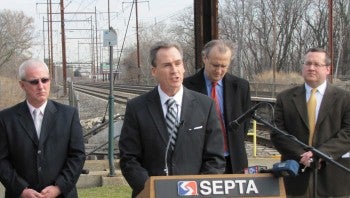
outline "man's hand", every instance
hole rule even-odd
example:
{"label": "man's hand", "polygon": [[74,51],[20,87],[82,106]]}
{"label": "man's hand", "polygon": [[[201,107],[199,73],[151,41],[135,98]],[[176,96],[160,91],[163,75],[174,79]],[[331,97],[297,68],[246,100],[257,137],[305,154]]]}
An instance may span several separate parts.
{"label": "man's hand", "polygon": [[313,153],[310,151],[304,153],[300,156],[302,157],[299,162],[305,166],[305,168],[302,170],[304,171],[306,167],[309,167],[310,167],[313,162],[318,164],[315,164],[318,170],[322,169],[325,164],[324,165],[324,161],[323,159],[319,159],[318,162],[315,162],[313,158]]}
{"label": "man's hand", "polygon": [[28,188],[27,188],[23,190],[21,194],[21,198],[44,198],[44,196],[38,192],[32,189]]}
{"label": "man's hand", "polygon": [[48,186],[44,188],[41,192],[41,194],[42,194],[44,198],[53,198],[58,197],[61,193],[61,192],[58,186],[56,186],[50,185],[52,186]]}
{"label": "man's hand", "polygon": [[301,156],[301,158],[299,162],[305,166],[306,167],[310,167],[310,166],[313,161],[313,153],[310,151],[308,151],[304,153]]}

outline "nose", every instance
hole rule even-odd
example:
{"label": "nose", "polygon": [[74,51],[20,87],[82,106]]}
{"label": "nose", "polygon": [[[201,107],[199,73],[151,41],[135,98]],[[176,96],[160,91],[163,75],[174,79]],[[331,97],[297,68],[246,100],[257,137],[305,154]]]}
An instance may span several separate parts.
{"label": "nose", "polygon": [[41,82],[41,80],[38,81],[40,82],[36,85],[40,88],[44,87],[44,83]]}

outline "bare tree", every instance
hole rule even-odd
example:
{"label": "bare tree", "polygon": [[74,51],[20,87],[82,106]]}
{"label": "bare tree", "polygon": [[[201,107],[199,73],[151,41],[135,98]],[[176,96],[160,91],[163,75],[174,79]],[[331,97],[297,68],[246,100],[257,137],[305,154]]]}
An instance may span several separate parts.
{"label": "bare tree", "polygon": [[170,33],[172,40],[178,42],[182,46],[184,54],[184,61],[186,73],[187,75],[191,75],[195,73],[195,52],[194,45],[195,47],[194,32],[194,15],[193,8],[189,7],[185,9],[184,8],[183,12],[174,19],[174,23],[170,26]]}
{"label": "bare tree", "polygon": [[3,70],[4,65],[10,61],[22,56],[28,55],[28,50],[31,46],[33,38],[33,34],[34,30],[33,25],[33,19],[25,16],[23,12],[12,11],[6,10],[2,10],[4,11],[0,11],[0,69]]}
{"label": "bare tree", "polygon": [[305,31],[304,36],[308,39],[308,43],[305,43],[305,45],[306,49],[312,47],[326,47],[328,39],[327,30],[328,25],[327,24],[328,20],[327,3],[326,1],[312,1],[311,6],[305,14],[304,18],[306,18],[304,20],[307,26],[307,28]]}
{"label": "bare tree", "polygon": [[[272,0],[223,0],[219,2],[219,38],[228,39],[236,43],[236,49],[235,58],[232,64],[233,68],[231,72],[237,75],[248,79],[253,80],[256,75],[266,71],[283,72],[291,73],[300,71],[303,57],[306,50],[312,47],[321,47],[326,48],[328,44],[328,5],[326,1],[320,0],[284,0],[280,1]],[[184,59],[187,66],[186,69],[189,75],[194,74],[194,33],[193,12],[193,8],[189,8],[177,15],[172,24],[158,23],[150,25],[144,24],[140,33],[141,37],[140,42],[141,62],[147,65],[148,52],[150,45],[159,40],[171,40],[179,42],[184,47]],[[348,74],[350,71],[347,66],[350,60],[350,14],[349,7],[350,2],[346,0],[335,1],[334,12],[336,14],[334,18],[334,34],[335,46],[334,54],[336,66],[336,73],[343,75]],[[142,75],[146,78],[150,78],[150,67],[141,67]]]}
{"label": "bare tree", "polygon": [[153,78],[151,74],[151,66],[148,59],[149,53],[150,48],[155,42],[163,40],[174,41],[180,43],[184,50],[184,59],[186,70],[189,74],[194,71],[190,69],[194,67],[194,51],[193,16],[193,12],[188,8],[183,11],[183,12],[173,19],[173,23],[169,25],[164,22],[160,22],[153,24],[139,24],[139,36],[140,34],[139,41],[140,45],[139,45],[140,68],[135,68],[137,67],[136,60],[136,45],[131,46],[129,52],[124,58],[123,65],[124,69],[123,73],[125,74],[123,78],[127,78],[126,80],[129,82],[135,80],[135,73],[139,73],[142,77],[140,83],[147,85],[153,85],[156,83]]}
{"label": "bare tree", "polygon": [[337,78],[339,74],[341,79],[343,75],[349,75],[350,71],[348,65],[350,61],[350,2],[347,0],[338,0],[335,4],[336,10],[338,10],[339,11],[335,13],[335,19],[336,19],[334,27],[337,27],[334,31],[335,38],[337,38],[335,42],[335,46],[334,67],[335,67],[334,76],[336,78]]}

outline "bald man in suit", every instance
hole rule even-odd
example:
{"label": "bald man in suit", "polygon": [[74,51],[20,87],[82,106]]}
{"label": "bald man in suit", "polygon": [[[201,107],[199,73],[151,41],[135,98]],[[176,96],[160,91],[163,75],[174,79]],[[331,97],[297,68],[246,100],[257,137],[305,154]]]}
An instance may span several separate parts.
{"label": "bald man in suit", "polygon": [[248,160],[245,145],[245,140],[249,127],[250,119],[245,120],[241,125],[241,126],[235,129],[229,126],[229,123],[237,118],[249,109],[251,103],[249,82],[246,80],[228,73],[227,72],[233,57],[233,46],[232,42],[225,40],[212,40],[205,45],[202,51],[202,59],[204,63],[204,68],[192,76],[188,77],[184,79],[184,86],[190,89],[212,97],[212,83],[217,83],[216,88],[220,109],[218,109],[221,118],[223,122],[223,131],[227,148],[224,152],[226,160],[226,166],[225,173],[229,174],[236,173],[242,173],[248,165]]}

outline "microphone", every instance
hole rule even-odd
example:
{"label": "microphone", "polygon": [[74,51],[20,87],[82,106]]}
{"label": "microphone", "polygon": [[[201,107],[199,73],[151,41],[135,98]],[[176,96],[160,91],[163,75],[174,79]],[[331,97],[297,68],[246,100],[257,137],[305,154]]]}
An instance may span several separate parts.
{"label": "microphone", "polygon": [[273,165],[272,169],[261,170],[260,172],[263,173],[271,173],[276,177],[294,177],[298,175],[299,168],[299,164],[297,161],[293,160],[287,160],[282,162],[273,164]]}
{"label": "microphone", "polygon": [[256,165],[254,166],[250,166],[246,168],[244,168],[244,174],[253,174],[260,173],[262,171],[267,169],[267,166],[264,166]]}
{"label": "microphone", "polygon": [[183,120],[179,122],[176,126],[177,130],[178,130],[184,125],[184,121]]}
{"label": "microphone", "polygon": [[168,162],[167,163],[168,159],[168,155],[171,141],[172,134],[170,134],[169,137],[165,151],[165,156],[164,160],[165,166],[164,171],[167,177],[169,175]]}
{"label": "microphone", "polygon": [[257,104],[249,109],[249,110],[244,113],[239,117],[235,120],[230,122],[229,125],[230,126],[235,129],[239,127],[242,123],[243,122],[248,118],[251,117],[251,116],[260,105],[262,103],[259,103]]}
{"label": "microphone", "polygon": [[[169,175],[168,160],[169,150],[171,142],[172,136],[174,134],[169,134],[169,137],[165,151],[165,156],[164,160],[165,166],[164,171],[166,175],[166,176],[170,176]],[[173,127],[177,128],[175,129],[177,130],[178,130],[183,126],[184,122],[185,121],[181,121]],[[174,129],[172,130],[173,132],[174,130]]]}

